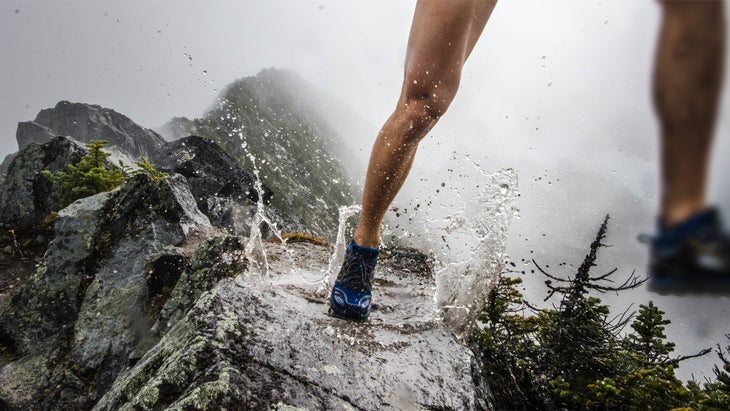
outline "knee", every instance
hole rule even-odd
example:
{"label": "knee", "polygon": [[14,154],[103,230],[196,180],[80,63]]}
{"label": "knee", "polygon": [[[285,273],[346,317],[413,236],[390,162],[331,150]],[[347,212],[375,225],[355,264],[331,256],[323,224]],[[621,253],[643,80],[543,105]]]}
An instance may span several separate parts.
{"label": "knee", "polygon": [[418,80],[412,80],[407,78],[402,93],[399,103],[400,107],[404,114],[407,122],[407,132],[405,136],[407,140],[418,142],[425,136],[447,110],[455,96],[458,84],[439,82],[434,81],[430,82],[424,82],[420,84]]}

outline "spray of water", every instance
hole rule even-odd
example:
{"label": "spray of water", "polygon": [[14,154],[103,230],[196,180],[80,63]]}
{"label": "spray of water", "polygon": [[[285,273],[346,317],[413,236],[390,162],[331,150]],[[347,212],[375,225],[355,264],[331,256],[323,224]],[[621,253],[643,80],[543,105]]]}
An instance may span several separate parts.
{"label": "spray of water", "polygon": [[350,206],[344,206],[339,208],[339,219],[338,230],[333,252],[329,260],[328,269],[325,284],[324,283],[325,288],[329,288],[330,284],[329,279],[333,278],[337,272],[344,258],[345,250],[345,232],[348,219],[355,215],[361,211],[361,205],[352,205]]}
{"label": "spray of water", "polygon": [[268,226],[279,239],[283,241],[276,226],[267,216],[263,198],[264,196],[263,185],[260,178],[255,156],[249,151],[246,143],[243,139],[243,133],[238,133],[242,141],[241,147],[251,162],[255,178],[255,188],[258,194],[256,207],[256,211],[252,219],[249,239],[245,248],[245,254],[251,265],[249,272],[253,272],[259,275],[259,277],[264,277],[268,275],[269,265],[267,258],[266,251],[261,233]]}
{"label": "spray of water", "polygon": [[338,230],[332,254],[330,255],[327,269],[323,272],[321,277],[311,282],[302,276],[302,279],[311,284],[319,284],[314,294],[320,297],[326,297],[331,289],[332,281],[335,277],[344,258],[345,253],[346,233],[347,223],[350,218],[359,213],[361,209],[361,205],[353,205],[349,206],[343,206],[339,208],[339,217]]}
{"label": "spray of water", "polygon": [[438,175],[434,184],[432,175],[417,175],[413,176],[430,184],[420,184],[407,204],[395,204],[383,231],[385,237],[404,245],[424,250],[434,258],[435,270],[432,300],[435,317],[440,318],[459,336],[465,336],[469,331],[495,280],[503,268],[508,228],[516,213],[517,177],[512,168],[489,173],[468,156],[452,153],[451,158],[438,168],[444,171]]}
{"label": "spray of water", "polygon": [[509,225],[516,212],[515,201],[517,186],[517,175],[512,169],[501,170],[495,173],[486,173],[474,162],[475,168],[480,172],[483,183],[474,200],[463,203],[463,206],[442,220],[445,224],[441,227],[449,247],[438,247],[437,258],[440,263],[436,273],[436,291],[434,295],[434,306],[447,324],[459,335],[463,336],[468,333],[494,282],[502,270],[505,259],[504,253]]}
{"label": "spray of water", "polygon": [[257,203],[256,212],[253,217],[249,239],[245,248],[245,255],[249,260],[251,265],[258,273],[262,277],[267,275],[269,267],[261,234],[261,230],[264,224],[270,224],[265,214],[265,209],[263,203],[263,194],[262,185],[257,171],[254,167],[254,173],[256,177],[256,189],[259,194]]}

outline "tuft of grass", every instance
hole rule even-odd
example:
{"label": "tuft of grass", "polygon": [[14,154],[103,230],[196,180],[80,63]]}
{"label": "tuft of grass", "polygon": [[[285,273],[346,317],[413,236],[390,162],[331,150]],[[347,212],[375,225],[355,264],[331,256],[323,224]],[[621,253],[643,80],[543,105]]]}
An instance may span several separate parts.
{"label": "tuft of grass", "polygon": [[[323,246],[327,246],[328,242],[320,237],[318,236],[301,232],[284,232],[279,236],[287,243],[299,243],[303,242]],[[273,241],[278,242],[282,242],[278,237]]]}

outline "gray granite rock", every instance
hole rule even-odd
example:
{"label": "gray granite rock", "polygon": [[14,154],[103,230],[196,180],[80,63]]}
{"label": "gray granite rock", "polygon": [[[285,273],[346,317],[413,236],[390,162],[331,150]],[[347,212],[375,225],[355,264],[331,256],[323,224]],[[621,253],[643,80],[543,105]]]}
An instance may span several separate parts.
{"label": "gray granite rock", "polygon": [[68,164],[77,162],[85,153],[85,149],[72,141],[62,137],[56,137],[43,144],[32,143],[19,152],[12,160],[5,180],[0,185],[0,226],[22,230],[36,226],[53,210],[58,209],[59,202],[53,195],[53,185],[48,179],[39,173],[43,170],[54,172],[65,170]]}
{"label": "gray granite rock", "polygon": [[[111,384],[120,370],[126,367],[135,348],[148,332],[154,321],[150,316],[154,305],[165,287],[158,282],[171,281],[151,274],[163,254],[175,255],[174,247],[184,246],[192,236],[211,227],[208,218],[199,211],[183,177],[176,175],[157,181],[143,173],[129,179],[120,189],[79,200],[59,212],[55,227],[56,235],[37,270],[15,295],[0,315],[0,344],[11,357],[0,371],[0,399],[10,408],[88,409]],[[15,385],[11,382],[24,380],[34,375],[32,383]]]}
{"label": "gray granite rock", "polygon": [[148,157],[166,141],[161,136],[152,130],[141,127],[125,116],[113,110],[96,105],[61,101],[53,108],[41,110],[33,121],[19,123],[16,133],[16,139],[20,150],[32,143],[45,143],[55,136],[69,136],[83,143],[98,139],[109,141],[109,147],[115,147],[134,158],[144,156]]}

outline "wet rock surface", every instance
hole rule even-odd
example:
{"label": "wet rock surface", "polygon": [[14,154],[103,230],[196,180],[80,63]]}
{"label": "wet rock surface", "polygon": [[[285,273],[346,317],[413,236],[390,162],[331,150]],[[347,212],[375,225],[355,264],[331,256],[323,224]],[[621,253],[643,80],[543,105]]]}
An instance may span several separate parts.
{"label": "wet rock surface", "polygon": [[0,314],[0,406],[9,409],[285,409],[292,406],[307,409],[472,409],[485,408],[484,394],[471,376],[475,358],[440,320],[433,304],[434,278],[431,260],[413,249],[385,250],[375,283],[373,313],[367,322],[355,323],[328,316],[326,273],[332,248],[306,243],[285,244],[265,243],[268,269],[251,264],[247,255],[248,237],[226,235],[214,227],[199,209],[184,177],[176,173],[158,181],[139,173],[116,190],[79,200],[58,213],[54,238],[35,272],[18,290]]}
{"label": "wet rock surface", "polygon": [[[0,370],[0,400],[7,409],[284,409],[288,406],[311,409],[475,409],[487,407],[472,377],[473,356],[438,319],[433,304],[433,273],[411,263],[428,259],[411,249],[392,250],[379,267],[374,293],[376,304],[368,322],[356,323],[327,316],[327,296],[321,293],[331,248],[304,243],[286,245],[267,243],[268,271],[265,275],[251,269],[245,257],[245,237],[216,235],[204,241],[190,232],[206,225],[200,216],[190,215],[187,239],[182,229],[173,228],[159,237],[147,232],[119,228],[135,226],[134,221],[157,218],[143,214],[132,220],[121,209],[111,213],[130,223],[115,227],[114,221],[99,217],[121,205],[122,193],[112,192],[75,203],[62,213],[57,226],[59,233],[41,266],[0,319],[3,347],[9,354]],[[83,232],[108,232],[113,241],[102,259],[95,242],[85,241]],[[77,251],[54,255],[61,243]],[[141,181],[127,190],[139,193],[149,181]],[[82,272],[92,266],[98,267],[89,278]],[[146,237],[135,246],[130,238]],[[159,209],[169,208],[162,200]]]}
{"label": "wet rock surface", "polygon": [[426,273],[410,273],[399,270],[396,264],[384,264],[376,288],[377,307],[368,321],[357,323],[328,317],[326,300],[317,291],[326,268],[330,250],[310,244],[282,245],[269,246],[271,269],[265,277],[250,271],[223,280],[212,290],[204,294],[190,311],[132,368],[122,373],[112,388],[94,407],[99,410],[134,409],[286,409],[393,409],[473,409],[485,407],[471,377],[473,357],[434,316],[431,294],[432,281]]}

